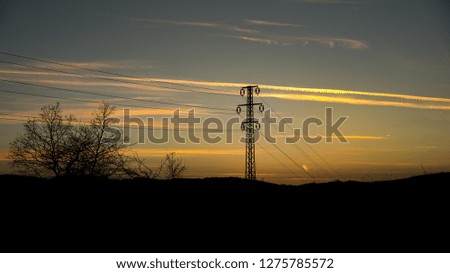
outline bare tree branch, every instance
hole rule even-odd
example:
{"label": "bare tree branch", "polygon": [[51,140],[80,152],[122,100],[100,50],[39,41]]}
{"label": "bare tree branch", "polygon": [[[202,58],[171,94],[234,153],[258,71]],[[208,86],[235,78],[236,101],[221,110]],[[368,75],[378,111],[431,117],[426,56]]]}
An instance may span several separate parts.
{"label": "bare tree branch", "polygon": [[175,152],[170,152],[172,153],[167,154],[165,159],[164,162],[164,168],[167,180],[168,179],[172,179],[179,178],[181,177],[183,173],[187,171],[187,165],[183,160],[182,158],[177,158]]}

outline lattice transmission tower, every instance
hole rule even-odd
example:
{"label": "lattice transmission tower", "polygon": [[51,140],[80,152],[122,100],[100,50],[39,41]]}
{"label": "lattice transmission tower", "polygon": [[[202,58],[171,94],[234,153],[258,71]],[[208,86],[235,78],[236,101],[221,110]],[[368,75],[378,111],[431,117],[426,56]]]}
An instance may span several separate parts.
{"label": "lattice transmission tower", "polygon": [[236,111],[239,115],[241,112],[241,106],[246,106],[246,116],[244,120],[241,124],[241,130],[246,132],[246,139],[245,162],[245,178],[251,180],[255,180],[256,178],[255,146],[255,140],[256,136],[255,133],[260,129],[260,125],[258,121],[254,117],[254,111],[253,107],[257,105],[259,106],[259,111],[262,112],[264,111],[264,105],[261,103],[253,103],[253,91],[258,95],[260,91],[259,87],[255,85],[256,86],[246,86],[241,88],[240,93],[241,96],[247,95],[245,104],[239,104],[236,109]]}

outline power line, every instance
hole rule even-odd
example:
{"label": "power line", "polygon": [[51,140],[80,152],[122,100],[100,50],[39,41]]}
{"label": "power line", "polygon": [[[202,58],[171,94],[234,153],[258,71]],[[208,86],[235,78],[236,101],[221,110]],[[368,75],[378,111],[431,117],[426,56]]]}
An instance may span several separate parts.
{"label": "power line", "polygon": [[[17,94],[27,96],[40,97],[53,98],[72,101],[92,103],[96,101],[85,100],[72,98],[66,98],[57,96],[53,96],[40,94],[33,94],[25,93],[17,91],[12,91],[8,90],[0,89],[0,92],[6,93]],[[176,129],[172,128],[157,128],[146,126],[143,128],[152,128],[153,130],[157,130],[180,131],[187,131],[202,130],[205,128],[195,128],[192,130],[186,130],[183,128]],[[112,103],[111,104],[115,105],[131,107],[145,108],[156,109],[170,110],[172,109],[164,108],[159,108],[144,106],[140,106],[128,104]],[[32,116],[18,115],[14,114],[0,113],[0,115],[23,116],[21,117],[36,118]],[[242,131],[239,129],[227,129],[222,131],[223,132],[235,132]],[[139,129],[139,127],[127,126],[121,126],[121,128]]]}
{"label": "power line", "polygon": [[[300,152],[317,168],[323,172],[327,175],[330,176],[330,174],[317,162],[308,154],[304,150],[299,147],[294,143],[294,147]],[[274,130],[278,130],[277,129],[274,124],[271,124],[271,126]],[[287,138],[287,134],[283,132],[283,133]],[[262,114],[261,115],[262,117]]]}
{"label": "power line", "polygon": [[298,175],[288,167],[280,160],[271,153],[260,144],[258,143],[256,143],[258,146],[259,147],[264,151],[270,156],[274,159],[281,165],[286,169],[291,172],[291,173],[297,177]]}
{"label": "power line", "polygon": [[[153,84],[145,83],[141,83],[126,81],[118,79],[91,75],[86,75],[54,69],[43,67],[23,64],[4,60],[0,60],[0,62],[21,66],[30,68],[62,73],[75,76],[92,78],[96,79],[112,81],[143,86],[147,86],[156,87],[180,91],[214,95],[229,96],[233,96],[233,95],[224,90],[206,87],[196,86],[197,89],[201,89],[219,92],[221,93],[211,93],[194,90],[179,88],[163,86]],[[94,69],[85,68],[78,66],[65,64],[57,62],[51,61],[30,57],[4,52],[0,52],[2,54],[46,63],[58,65],[75,69],[88,71],[105,74],[112,76],[126,78],[134,79],[142,82],[144,80],[138,77],[110,72]],[[183,84],[151,79],[147,78],[146,81],[149,81],[163,84],[167,84],[185,87],[192,87],[192,85]]]}
{"label": "power line", "polygon": [[[269,143],[271,144],[284,155],[291,161],[300,169],[308,175],[309,177],[314,178],[310,173],[301,166],[294,160],[285,152],[280,148],[279,148],[277,144],[270,142]],[[259,131],[260,134],[267,140],[266,136],[261,132]]]}
{"label": "power line", "polygon": [[183,104],[177,103],[163,102],[152,100],[145,99],[131,98],[123,96],[107,94],[100,94],[93,92],[77,90],[51,86],[26,82],[8,80],[4,79],[0,79],[0,81],[30,86],[44,88],[48,88],[63,91],[77,93],[85,94],[103,97],[119,98],[120,99],[130,100],[142,102],[146,102],[159,104],[190,107],[198,108],[202,108],[206,109],[224,111],[229,112],[229,109],[214,107],[205,106],[201,106],[190,104]]}
{"label": "power line", "polygon": [[[125,129],[147,129],[158,130],[177,131],[181,131],[186,132],[193,131],[204,130],[204,128],[177,128],[179,129],[171,128],[167,128],[146,126],[142,127],[125,125],[118,125],[112,127],[119,127]],[[32,116],[15,114],[6,113],[0,112],[0,115],[11,116],[23,117],[32,118],[37,118],[36,116]],[[222,132],[238,132],[242,130],[238,129],[226,129],[221,131]],[[0,90],[0,92],[2,92],[23,94],[25,93],[20,93],[12,91],[2,90]],[[20,119],[15,119],[13,120],[19,120],[26,121],[28,120]],[[30,95],[35,96],[40,96],[38,95],[34,95],[30,94]],[[5,119],[7,118],[2,118]]]}
{"label": "power line", "polygon": [[[65,100],[81,102],[85,102],[90,103],[98,102],[100,101],[84,100],[83,99],[67,98],[63,97],[55,96],[40,94],[33,94],[25,93],[18,91],[12,91],[8,90],[0,89],[0,92],[6,93],[17,94],[27,96],[39,97],[52,98]],[[127,104],[111,103],[111,104],[123,106],[138,107],[156,109],[167,109],[165,108],[160,108],[144,106],[140,106]]]}
{"label": "power line", "polygon": [[[312,147],[306,143],[306,146],[318,157],[333,171],[339,176],[337,177],[341,177],[341,174],[334,168],[332,166],[328,161],[324,158]],[[281,117],[273,107],[262,97],[260,97],[263,102],[267,104],[276,115],[277,117],[281,119]],[[296,144],[294,144],[294,148],[295,147],[300,151],[303,153],[307,153]],[[295,133],[293,128],[288,124],[287,125],[289,129],[291,129],[292,132]],[[324,171],[329,174],[326,170]]]}
{"label": "power line", "polygon": [[[41,62],[58,65],[71,68],[82,70],[94,72],[115,76],[139,79],[138,77],[122,74],[105,71],[97,69],[95,69],[85,68],[80,66],[67,64],[54,61],[51,61],[38,58],[21,55],[7,52],[0,51],[0,54],[2,54],[20,58],[36,61]],[[148,79],[149,81],[167,84],[176,85],[180,86],[191,87],[191,85],[169,82],[160,80]],[[226,91],[218,89],[205,87],[197,87],[201,89],[217,91],[226,92]]]}
{"label": "power line", "polygon": [[[189,92],[204,94],[215,95],[232,96],[231,94],[223,93],[211,93],[194,90],[179,88],[163,86],[152,84],[127,81],[114,78],[103,77],[99,76],[91,75],[87,75],[76,73],[64,71],[56,69],[48,68],[39,66],[29,65],[8,61],[0,60],[0,62],[15,65],[33,69],[37,69],[65,74],[78,77],[90,78],[95,79],[111,81],[129,84],[141,86],[146,87],[156,87],[165,89],[169,89],[178,91]],[[127,76],[130,78],[133,78],[141,81],[143,80],[136,77]],[[200,86],[195,88],[201,88]],[[126,75],[122,77],[127,77]],[[166,83],[170,84],[169,82]],[[188,86],[191,87],[193,86]],[[216,89],[211,89],[214,90]]]}
{"label": "power line", "polygon": [[[90,103],[98,103],[101,101],[86,100],[82,99],[70,98],[41,94],[34,94],[26,93],[18,91],[12,91],[8,90],[0,89],[0,92],[6,93],[15,94],[26,96],[41,97],[58,99],[72,101]],[[129,104],[120,103],[114,102],[109,102],[110,104],[118,106],[132,107],[141,108],[151,109],[168,110],[172,110],[174,109],[168,108],[156,107],[139,105]]]}

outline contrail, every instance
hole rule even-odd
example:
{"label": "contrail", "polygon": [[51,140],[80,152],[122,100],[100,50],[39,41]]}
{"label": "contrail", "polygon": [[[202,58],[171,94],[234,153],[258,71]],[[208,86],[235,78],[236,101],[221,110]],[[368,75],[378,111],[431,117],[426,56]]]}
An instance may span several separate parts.
{"label": "contrail", "polygon": [[392,93],[370,92],[350,90],[332,89],[310,88],[289,87],[285,86],[264,85],[260,85],[261,88],[283,91],[291,91],[304,92],[326,94],[351,95],[353,95],[379,97],[395,98],[399,99],[410,100],[422,101],[433,102],[450,103],[450,99],[446,98],[431,97],[401,94]]}
{"label": "contrail", "polygon": [[404,102],[396,101],[379,100],[348,98],[344,97],[328,96],[311,95],[301,94],[290,94],[268,93],[263,94],[267,97],[272,97],[282,99],[308,101],[324,102],[339,103],[357,105],[387,106],[408,108],[421,109],[444,110],[450,110],[450,105],[424,104],[402,101]]}
{"label": "contrail", "polygon": [[[290,86],[283,86],[273,85],[259,84],[259,87],[271,90],[283,91],[296,92],[302,92],[323,94],[346,95],[354,95],[363,96],[380,97],[402,99],[407,100],[424,101],[431,102],[450,103],[450,99],[446,98],[433,97],[412,95],[393,93],[375,92],[371,92],[352,90],[333,89],[315,88],[294,87]],[[184,84],[204,86],[217,87],[240,87],[251,84],[247,83],[239,83],[219,82],[197,81],[183,80],[148,78],[143,78],[139,80],[146,81],[161,81],[171,83]]]}
{"label": "contrail", "polygon": [[[317,94],[326,95],[351,95],[371,97],[397,99],[420,102],[450,103],[450,98],[445,98],[413,95],[381,92],[371,92],[355,90],[316,88],[300,87],[259,84],[260,88],[271,90],[287,92],[296,92]],[[197,86],[215,87],[238,88],[252,84],[248,83],[218,82],[206,81],[183,80],[160,78],[126,77],[111,76],[110,78],[121,80],[148,82],[155,82],[171,84],[179,84]],[[383,101],[369,100],[365,100],[353,99],[356,101],[353,103],[351,98],[345,98],[339,99],[335,97],[325,97],[319,98],[316,96],[304,96],[301,100],[327,101],[332,102],[358,104],[364,104],[365,101],[370,105],[376,105],[395,106],[425,109],[435,109],[450,110],[448,105],[427,105],[412,103],[392,102],[383,103]],[[6,70],[0,70],[1,74],[17,74],[43,76],[52,76],[77,77],[77,79],[86,75],[66,75],[58,73],[46,72],[38,72]],[[291,99],[298,100],[294,94],[280,94],[272,93],[271,96],[286,99]]]}

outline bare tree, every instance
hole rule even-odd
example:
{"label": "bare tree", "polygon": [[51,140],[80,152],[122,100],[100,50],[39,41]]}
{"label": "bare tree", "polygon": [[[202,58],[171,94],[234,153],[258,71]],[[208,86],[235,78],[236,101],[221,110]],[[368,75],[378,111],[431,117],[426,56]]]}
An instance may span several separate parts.
{"label": "bare tree", "polygon": [[152,168],[145,164],[145,159],[140,158],[138,154],[135,151],[133,154],[133,158],[131,158],[129,162],[130,162],[129,167],[125,168],[127,175],[133,178],[140,178],[153,179],[151,180],[157,179],[160,175],[163,169],[165,164],[165,160],[161,160],[159,164],[156,167]]}
{"label": "bare tree", "polygon": [[12,159],[11,165],[13,169],[25,173],[41,176],[46,176],[50,175],[59,176],[63,175],[66,170],[64,162],[68,160],[66,152],[68,141],[68,136],[70,132],[74,128],[73,124],[74,118],[71,116],[67,117],[63,117],[58,103],[55,105],[47,105],[42,107],[38,118],[29,120],[24,124],[25,134],[18,137],[10,144],[9,158]]}
{"label": "bare tree", "polygon": [[78,175],[111,176],[124,172],[129,159],[124,153],[127,148],[121,133],[112,127],[114,120],[110,118],[115,109],[106,103],[101,103],[89,124],[82,124],[71,115],[63,118],[59,103],[55,105],[47,105],[41,108],[41,112],[38,118],[30,120],[24,124],[25,133],[10,143],[9,159],[12,159],[11,165],[13,169],[22,173],[27,172],[40,176],[67,176]]}
{"label": "bare tree", "polygon": [[172,179],[179,178],[181,177],[183,173],[187,171],[187,164],[182,160],[184,159],[176,157],[176,153],[174,152],[170,152],[172,153],[167,154],[165,159],[164,162],[164,169],[166,176],[167,179]]}

